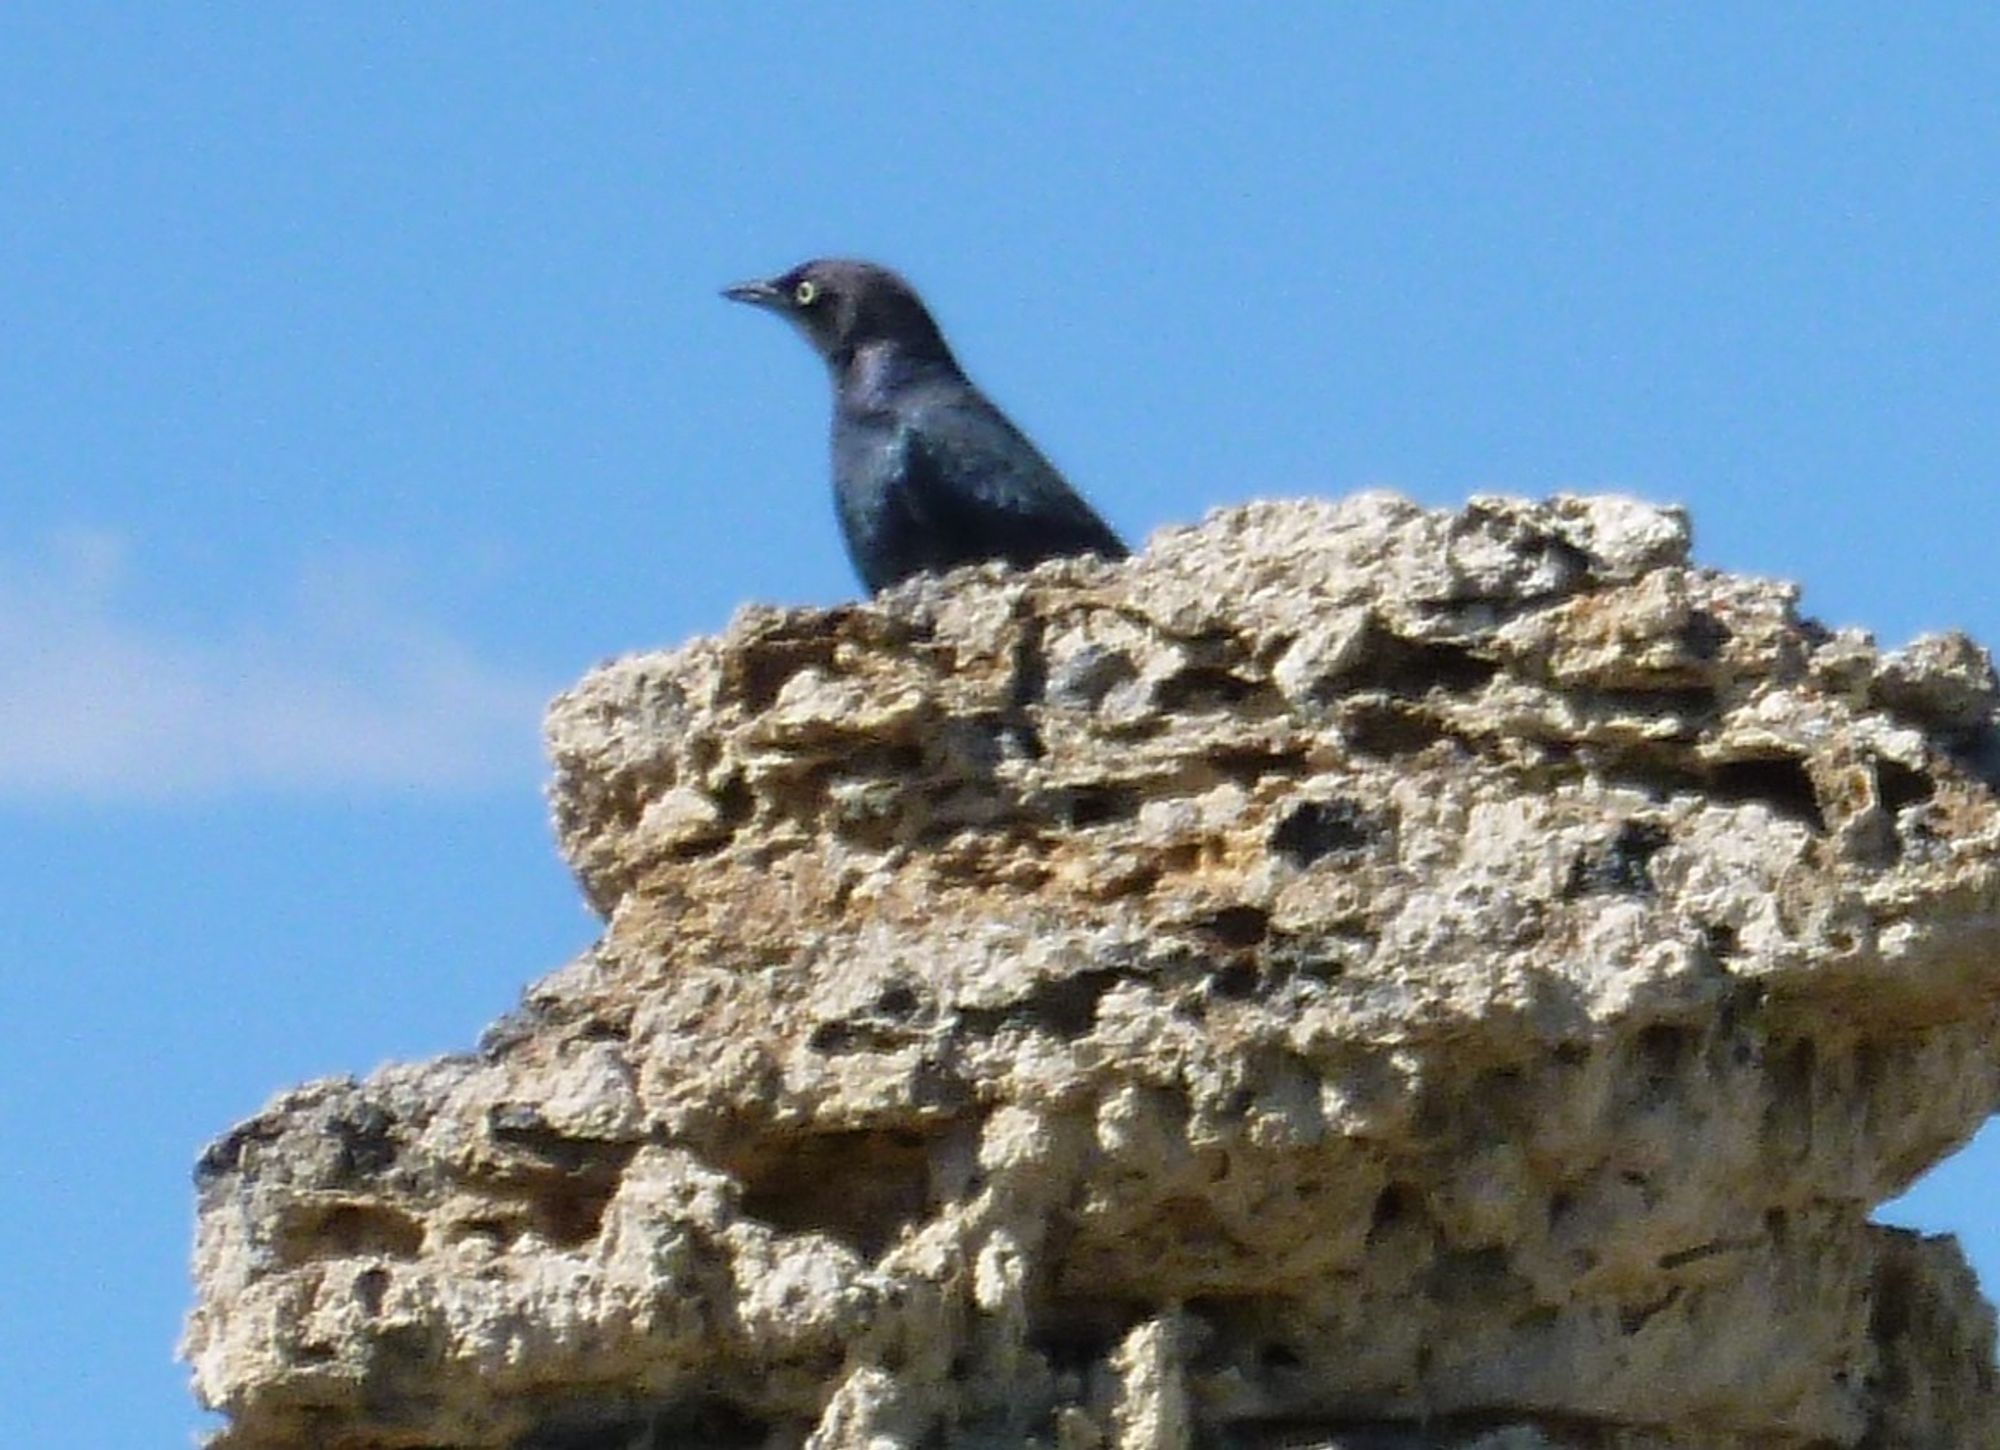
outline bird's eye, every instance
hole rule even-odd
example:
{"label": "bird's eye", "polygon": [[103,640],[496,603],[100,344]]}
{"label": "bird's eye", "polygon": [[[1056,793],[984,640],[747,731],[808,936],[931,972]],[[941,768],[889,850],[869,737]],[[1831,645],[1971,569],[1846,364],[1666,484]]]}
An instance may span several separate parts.
{"label": "bird's eye", "polygon": [[806,279],[798,282],[794,290],[794,300],[797,305],[803,307],[812,305],[818,298],[820,289],[812,279]]}

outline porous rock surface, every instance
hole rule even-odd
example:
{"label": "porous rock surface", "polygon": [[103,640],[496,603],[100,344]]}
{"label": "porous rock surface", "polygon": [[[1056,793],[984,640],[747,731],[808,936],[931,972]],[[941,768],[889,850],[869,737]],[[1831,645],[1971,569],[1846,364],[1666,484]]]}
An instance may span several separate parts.
{"label": "porous rock surface", "polygon": [[1117,1447],[1975,1447],[2000,1445],[1992,1316],[1953,1243],[1870,1225],[1868,1211],[1969,1136],[2000,1100],[2000,770],[1993,670],[1976,646],[1946,635],[1892,653],[1800,617],[1792,588],[1690,566],[1684,518],[1618,498],[1480,499],[1453,513],[1373,494],[1338,503],[1258,503],[1161,536],[1135,561],[966,570],[845,609],[745,609],[722,636],[606,664],[550,710],[558,835],[606,933],[467,1055],[293,1090],[209,1148],[200,1170],[199,1293],[185,1347],[228,1448]]}

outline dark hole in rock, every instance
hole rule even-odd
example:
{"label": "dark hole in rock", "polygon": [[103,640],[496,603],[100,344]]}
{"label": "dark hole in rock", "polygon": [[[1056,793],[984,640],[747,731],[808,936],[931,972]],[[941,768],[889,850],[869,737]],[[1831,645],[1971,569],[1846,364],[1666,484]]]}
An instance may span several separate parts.
{"label": "dark hole in rock", "polygon": [[556,1133],[540,1110],[532,1104],[508,1101],[495,1104],[488,1112],[488,1129],[497,1138],[525,1143],[537,1137]]}
{"label": "dark hole in rock", "polygon": [[1298,802],[1277,824],[1270,837],[1271,850],[1302,869],[1333,855],[1363,850],[1385,837],[1390,829],[1387,821],[1348,796]]}
{"label": "dark hole in rock", "polygon": [[1884,1050],[1876,1044],[1865,1041],[1856,1045],[1853,1051],[1853,1079],[1864,1101],[1873,1101],[1882,1083],[1884,1064]]}
{"label": "dark hole in rock", "polygon": [[830,1056],[865,1050],[872,1045],[879,1045],[879,1034],[870,1033],[863,1025],[845,1019],[818,1023],[808,1035],[807,1046],[811,1051]]}
{"label": "dark hole in rock", "polygon": [[1582,765],[1582,753],[1577,742],[1562,740],[1546,740],[1521,743],[1533,751],[1536,764],[1562,774],[1566,780],[1568,770]]}
{"label": "dark hole in rock", "polygon": [[1084,1372],[1105,1362],[1131,1329],[1155,1312],[1147,1306],[1115,1299],[1064,1299],[1052,1301],[1038,1314],[1027,1335],[1030,1346],[1058,1373]]}
{"label": "dark hole in rock", "polygon": [[365,1103],[330,1120],[327,1127],[340,1143],[335,1169],[335,1177],[341,1181],[377,1175],[392,1165],[397,1155],[397,1145],[394,1137],[395,1117],[377,1104]]}
{"label": "dark hole in rock", "polygon": [[691,863],[719,853],[728,845],[730,837],[724,833],[718,832],[691,837],[680,841],[667,848],[664,853],[667,858],[679,863]]}
{"label": "dark hole in rock", "polygon": [[1197,919],[1192,923],[1196,929],[1225,947],[1240,949],[1252,947],[1263,941],[1268,933],[1270,924],[1270,913],[1262,908],[1247,904],[1236,904],[1215,910]]}
{"label": "dark hole in rock", "polygon": [[1448,733],[1440,723],[1420,709],[1390,700],[1360,700],[1343,707],[1339,719],[1341,731],[1347,745],[1356,753],[1380,759],[1390,759],[1417,753],[1448,737]]}
{"label": "dark hole in rock", "polygon": [[1679,728],[1673,738],[1683,740],[1692,738],[1694,729],[1700,722],[1713,716],[1718,703],[1715,693],[1707,687],[1674,686],[1660,689],[1633,688],[1593,690],[1579,696],[1578,703],[1600,714],[1674,719]]}
{"label": "dark hole in rock", "polygon": [[795,674],[808,667],[827,668],[833,663],[835,645],[831,637],[792,639],[773,637],[747,644],[725,663],[725,688],[733,687],[751,713],[762,712],[774,704],[785,683]]}
{"label": "dark hole in rock", "polygon": [[732,774],[715,789],[713,796],[723,824],[733,829],[748,820],[754,806],[754,795],[749,785],[741,774]]}
{"label": "dark hole in rock", "polygon": [[1125,975],[1109,969],[1081,972],[1068,977],[1042,979],[1027,996],[1005,1006],[962,1010],[959,1019],[974,1031],[987,1036],[1005,1026],[1021,1026],[1048,1030],[1067,1040],[1082,1036],[1094,1028],[1098,1003]]}
{"label": "dark hole in rock", "polygon": [[1439,1302],[1448,1306],[1472,1305],[1496,1306],[1527,1293],[1531,1287],[1526,1279],[1514,1271],[1506,1248],[1495,1246],[1473,1249],[1451,1250],[1441,1253],[1422,1276],[1426,1288]]}
{"label": "dark hole in rock", "polygon": [[1826,828],[1824,816],[1804,761],[1790,756],[1727,762],[1712,768],[1708,790],[1716,799],[1730,803],[1764,803],[1778,815],[1803,823],[1822,835]]}
{"label": "dark hole in rock", "polygon": [[380,1257],[414,1259],[422,1248],[424,1232],[421,1222],[403,1210],[381,1203],[346,1202],[328,1205],[299,1205],[280,1230],[278,1248],[280,1259],[290,1265],[335,1257]]}
{"label": "dark hole in rock", "polygon": [[1349,691],[1380,690],[1404,699],[1420,698],[1434,690],[1465,694],[1485,686],[1498,672],[1498,665],[1456,644],[1411,641],[1378,633],[1373,636],[1364,659],[1338,681]]}
{"label": "dark hole in rock", "polygon": [[1157,860],[1134,864],[1127,872],[1097,886],[1094,893],[1099,900],[1113,900],[1123,898],[1145,896],[1157,886],[1163,877],[1164,869]]}
{"label": "dark hole in rock", "polygon": [[925,764],[925,754],[920,746],[913,744],[884,744],[868,746],[852,752],[843,760],[840,773],[844,779],[887,778],[902,782],[920,773]]}
{"label": "dark hole in rock", "polygon": [[1608,784],[1641,792],[1660,802],[1678,795],[1706,795],[1721,804],[1763,804],[1780,817],[1796,821],[1824,834],[1825,820],[1804,762],[1796,757],[1772,757],[1724,762],[1705,771],[1698,766],[1658,755],[1622,759],[1603,767],[1602,777]]}
{"label": "dark hole in rock", "polygon": [[1060,824],[1071,829],[1081,829],[1129,819],[1137,813],[1140,802],[1137,792],[1129,788],[1103,785],[1088,785],[1067,788],[1053,792],[1046,798],[1048,811]]}
{"label": "dark hole in rock", "polygon": [[1107,1359],[1117,1342],[1116,1337],[1097,1330],[1094,1326],[1083,1327],[1066,1324],[1048,1327],[1030,1336],[1030,1344],[1056,1373],[1084,1371]]}
{"label": "dark hole in rock", "polygon": [[1516,1140],[1527,1132],[1534,1103],[1527,1089],[1528,1076],[1518,1067],[1493,1067],[1479,1073],[1459,1112],[1461,1123],[1478,1125],[1478,1130],[1496,1139]]}
{"label": "dark hole in rock", "polygon": [[1249,697],[1257,687],[1229,671],[1213,667],[1190,666],[1160,682],[1155,691],[1155,705],[1160,710],[1170,712],[1235,705]]}
{"label": "dark hole in rock", "polygon": [[[1134,1232],[1124,1245],[1135,1262],[1151,1261],[1160,1264],[1191,1262],[1245,1264],[1254,1258],[1251,1249],[1235,1234],[1214,1201],[1200,1194],[1175,1194],[1161,1200],[1154,1218]],[[1194,1310],[1202,1301],[1191,1298],[1186,1306]],[[1228,1177],[1226,1171],[1212,1175],[1219,1179]]]}
{"label": "dark hole in rock", "polygon": [[1300,1355],[1287,1345],[1277,1342],[1268,1342],[1258,1350],[1258,1363],[1260,1368],[1268,1373],[1281,1373],[1296,1370],[1302,1367],[1303,1361]]}
{"label": "dark hole in rock", "polygon": [[809,1049],[829,1056],[856,1052],[890,1052],[906,1047],[923,1028],[912,1020],[922,1015],[926,1003],[915,987],[908,982],[895,982],[886,986],[872,1003],[854,1016],[827,1020],[816,1024],[806,1040]]}
{"label": "dark hole in rock", "polygon": [[1683,1290],[1678,1285],[1656,1300],[1640,1305],[1624,1306],[1620,1311],[1619,1317],[1621,1332],[1627,1336],[1636,1335],[1656,1316],[1674,1305],[1682,1296]]}
{"label": "dark hole in rock", "polygon": [[922,776],[929,784],[923,793],[931,800],[944,800],[968,786],[979,792],[990,792],[996,767],[1009,760],[1039,760],[1046,749],[1030,717],[1023,711],[988,711],[942,721],[928,728],[921,747],[909,746],[913,774],[919,764]]}
{"label": "dark hole in rock", "polygon": [[1247,787],[1270,776],[1297,777],[1306,773],[1306,751],[1302,748],[1271,745],[1255,745],[1216,750],[1205,756],[1206,763],[1233,782]]}
{"label": "dark hole in rock", "polygon": [[1892,814],[1908,806],[1932,799],[1937,784],[1929,774],[1893,760],[1879,759],[1875,766],[1878,790],[1882,806]]}
{"label": "dark hole in rock", "polygon": [[621,1404],[583,1404],[549,1410],[537,1427],[513,1443],[512,1450],[669,1450],[757,1450],[769,1443],[772,1425],[737,1404],[718,1397],[698,1397],[650,1407]]}
{"label": "dark hole in rock", "polygon": [[596,1237],[616,1187],[616,1181],[605,1182],[564,1179],[551,1184],[534,1199],[535,1219],[543,1237],[557,1247],[574,1247],[588,1242]]}
{"label": "dark hole in rock", "polygon": [[1671,838],[1664,827],[1654,822],[1631,820],[1623,821],[1609,841],[1579,852],[1571,863],[1562,894],[1569,899],[1596,894],[1653,895],[1655,888],[1650,872],[1651,859]]}
{"label": "dark hole in rock", "polygon": [[1501,1444],[1546,1446],[1551,1450],[1601,1450],[1608,1444],[1593,1425],[1564,1426],[1556,1416],[1518,1412],[1429,1413],[1418,1419],[1383,1419],[1321,1414],[1263,1415],[1233,1419],[1199,1442],[1203,1450],[1484,1450]]}
{"label": "dark hole in rock", "polygon": [[1787,1042],[1768,1042],[1764,1048],[1764,1147],[1774,1162],[1789,1162],[1798,1155],[1798,1144],[1812,1141],[1818,1108],[1816,1085],[1820,1071],[1820,1053],[1809,1037]]}
{"label": "dark hole in rock", "polygon": [[1953,732],[1939,741],[1941,747],[1954,764],[1991,790],[2000,791],[2000,729],[1990,722],[1983,722],[1965,730]]}
{"label": "dark hole in rock", "polygon": [[1409,1218],[1416,1204],[1416,1194],[1404,1184],[1392,1182],[1384,1186],[1377,1195],[1371,1214],[1370,1238],[1393,1228]]}
{"label": "dark hole in rock", "polygon": [[1009,719],[996,738],[1004,757],[1032,761],[1041,760],[1046,754],[1046,747],[1037,726],[1023,714]]}
{"label": "dark hole in rock", "polygon": [[1040,617],[1032,614],[1021,620],[1021,627],[1011,647],[1012,677],[1009,690],[1009,704],[1013,714],[1021,714],[1029,704],[1045,698],[1048,683],[1047,670],[1048,662],[1044,647],[1046,624]]}
{"label": "dark hole in rock", "polygon": [[519,1102],[501,1102],[490,1108],[486,1119],[491,1138],[564,1173],[612,1179],[620,1175],[636,1151],[637,1143],[577,1137],[565,1133],[550,1124],[536,1105]]}
{"label": "dark hole in rock", "polygon": [[911,1130],[870,1129],[799,1137],[770,1144],[728,1165],[744,1183],[744,1213],[787,1233],[824,1232],[872,1261],[895,1242],[906,1226],[924,1217],[931,1198],[931,1158],[939,1137]]}
{"label": "dark hole in rock", "polygon": [[639,1144],[573,1137],[553,1127],[534,1104],[503,1102],[488,1110],[487,1128],[495,1142],[516,1150],[523,1157],[514,1159],[492,1185],[494,1192],[519,1204],[522,1224],[556,1246],[571,1247],[591,1241],[601,1229],[603,1217]]}
{"label": "dark hole in rock", "polygon": [[964,1074],[955,1067],[934,1057],[928,1056],[913,1069],[910,1091],[912,1105],[927,1110],[960,1110],[972,1102],[974,1090]]}
{"label": "dark hole in rock", "polygon": [[1219,1333],[1222,1340],[1240,1342],[1261,1338],[1270,1331],[1282,1313],[1282,1302],[1268,1295],[1252,1292],[1212,1292],[1192,1296],[1184,1301],[1185,1310]]}
{"label": "dark hole in rock", "polygon": [[1733,633],[1722,620],[1710,612],[1697,610],[1690,613],[1682,631],[1682,641],[1691,656],[1699,660],[1708,661],[1717,658]]}
{"label": "dark hole in rock", "polygon": [[1241,1000],[1250,997],[1255,993],[1260,979],[1256,967],[1246,962],[1235,962],[1226,965],[1216,972],[1210,984],[1213,994],[1224,999]]}
{"label": "dark hole in rock", "polygon": [[442,1354],[441,1333],[425,1326],[389,1324],[379,1327],[367,1342],[367,1356],[360,1387],[360,1398],[367,1417],[381,1425],[416,1425],[434,1416],[439,1405],[434,1389],[435,1368]]}
{"label": "dark hole in rock", "polygon": [[1717,962],[1724,962],[1737,955],[1740,948],[1738,933],[1734,926],[1724,923],[1707,923],[1701,929],[1703,945],[1711,958]]}
{"label": "dark hole in rock", "polygon": [[[814,1027],[807,1040],[809,1049],[830,1056],[865,1052],[884,1053],[900,1051],[911,1043],[923,1029],[890,1021],[854,1018],[823,1022]],[[948,1082],[933,1075],[933,1080],[913,1082],[912,1088],[935,1094],[942,1093],[935,1101],[956,1100],[960,1095],[962,1081],[954,1077]],[[934,1065],[926,1061],[914,1069],[920,1076]]]}
{"label": "dark hole in rock", "polygon": [[715,821],[696,835],[673,846],[668,854],[675,860],[690,861],[719,852],[727,845],[737,830],[749,820],[754,810],[755,800],[753,792],[741,774],[731,774],[709,794],[717,812]]}
{"label": "dark hole in rock", "polygon": [[464,1242],[476,1239],[484,1240],[496,1248],[504,1248],[512,1244],[518,1237],[518,1225],[495,1217],[479,1217],[463,1220],[451,1227],[450,1236],[453,1242]]}
{"label": "dark hole in rock", "polygon": [[1372,934],[1330,935],[1315,941],[1301,941],[1285,934],[1275,933],[1267,953],[1270,967],[1276,979],[1299,978],[1328,984],[1341,979],[1353,967],[1367,960],[1374,950],[1375,940]]}
{"label": "dark hole in rock", "polygon": [[1771,1099],[1769,1113],[1781,1121],[1795,1122],[1808,1118],[1812,1111],[1814,1082],[1818,1072],[1817,1047],[1811,1039],[1799,1039],[1781,1046],[1775,1043],[1767,1052]]}
{"label": "dark hole in rock", "polygon": [[357,1276],[355,1282],[355,1294],[364,1314],[372,1318],[380,1314],[390,1282],[390,1276],[387,1270],[378,1267],[366,1270]]}
{"label": "dark hole in rock", "polygon": [[1559,580],[1548,594],[1556,597],[1569,592],[1575,587],[1576,581],[1591,577],[1597,562],[1587,550],[1565,538],[1555,535],[1544,535],[1539,540],[1546,558],[1554,565]]}

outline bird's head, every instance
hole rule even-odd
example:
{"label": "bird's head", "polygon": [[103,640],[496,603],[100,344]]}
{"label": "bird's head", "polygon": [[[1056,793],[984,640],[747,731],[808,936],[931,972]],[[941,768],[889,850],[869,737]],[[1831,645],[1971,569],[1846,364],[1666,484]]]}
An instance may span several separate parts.
{"label": "bird's head", "polygon": [[768,280],[741,283],[724,289],[724,297],[766,308],[789,319],[829,365],[839,370],[863,348],[873,344],[888,344],[908,356],[952,362],[950,353],[937,326],[913,288],[894,272],[868,262],[816,258]]}

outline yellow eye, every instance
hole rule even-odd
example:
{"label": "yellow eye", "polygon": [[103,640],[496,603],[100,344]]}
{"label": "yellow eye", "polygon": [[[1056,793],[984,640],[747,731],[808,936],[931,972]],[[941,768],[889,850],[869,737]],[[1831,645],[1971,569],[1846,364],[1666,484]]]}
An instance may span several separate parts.
{"label": "yellow eye", "polygon": [[794,290],[794,298],[796,305],[803,307],[811,305],[819,295],[819,289],[816,283],[809,278],[798,282]]}

